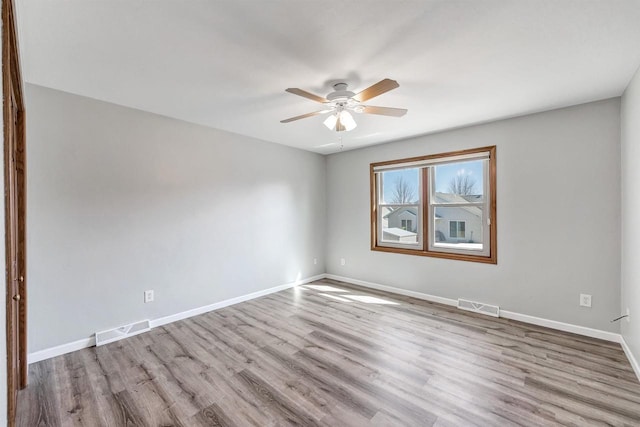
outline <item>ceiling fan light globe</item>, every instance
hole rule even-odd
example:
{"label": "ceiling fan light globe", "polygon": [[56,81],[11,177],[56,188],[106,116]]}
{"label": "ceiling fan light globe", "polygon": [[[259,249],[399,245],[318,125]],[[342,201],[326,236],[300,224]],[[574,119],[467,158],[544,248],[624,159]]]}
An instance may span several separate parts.
{"label": "ceiling fan light globe", "polygon": [[353,118],[353,116],[347,111],[343,110],[340,114],[340,119],[341,123],[344,125],[346,131],[348,131],[352,130],[357,127],[357,124]]}
{"label": "ceiling fan light globe", "polygon": [[336,125],[337,119],[337,115],[335,114],[331,114],[325,119],[323,123],[328,129],[333,130],[334,130]]}

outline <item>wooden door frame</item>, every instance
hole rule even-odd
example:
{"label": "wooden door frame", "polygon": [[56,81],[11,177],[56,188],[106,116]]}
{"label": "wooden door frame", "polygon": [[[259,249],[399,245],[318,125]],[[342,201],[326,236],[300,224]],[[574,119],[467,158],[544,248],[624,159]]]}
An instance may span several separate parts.
{"label": "wooden door frame", "polygon": [[[9,164],[8,150],[9,124],[13,119],[11,115],[11,108],[7,106],[7,102],[11,102],[11,95],[15,98],[17,113],[16,135],[17,143],[16,163],[22,166],[22,177],[17,177],[17,196],[18,205],[17,209],[18,233],[17,239],[18,249],[18,260],[17,264],[19,281],[18,290],[21,298],[18,304],[18,325],[13,325],[13,318],[9,319],[11,307],[12,296],[7,295],[6,307],[7,323],[6,327],[7,335],[7,362],[8,422],[10,426],[15,424],[16,405],[15,392],[16,388],[24,388],[27,384],[26,298],[27,294],[26,289],[26,152],[24,94],[20,67],[14,1],[10,0],[1,0],[2,4],[2,65],[4,136],[5,201],[8,189],[7,182],[7,171]],[[16,327],[19,332],[18,351],[19,357],[18,370],[19,384],[15,384],[12,373],[16,366],[16,362],[13,357],[15,348],[11,334]],[[5,203],[5,239],[8,238],[7,222],[8,208]],[[5,266],[9,260],[10,253],[6,253]]]}

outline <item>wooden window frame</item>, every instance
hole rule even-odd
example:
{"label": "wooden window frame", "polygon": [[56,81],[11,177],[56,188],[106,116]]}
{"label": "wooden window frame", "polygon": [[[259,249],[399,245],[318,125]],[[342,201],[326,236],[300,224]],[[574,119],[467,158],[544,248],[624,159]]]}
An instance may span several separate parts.
{"label": "wooden window frame", "polygon": [[[496,146],[489,146],[443,153],[372,163],[370,165],[371,250],[376,251],[438,258],[492,264],[497,264],[497,211]],[[488,205],[490,222],[489,227],[489,255],[479,255],[471,253],[457,253],[438,251],[429,248],[429,229],[431,225],[429,215],[430,193],[428,168],[424,168],[420,173],[421,185],[421,203],[422,225],[421,237],[423,244],[421,248],[406,248],[378,244],[378,180],[374,169],[380,167],[423,162],[427,163],[433,160],[449,157],[467,156],[482,153],[488,153],[488,176],[489,196]]]}

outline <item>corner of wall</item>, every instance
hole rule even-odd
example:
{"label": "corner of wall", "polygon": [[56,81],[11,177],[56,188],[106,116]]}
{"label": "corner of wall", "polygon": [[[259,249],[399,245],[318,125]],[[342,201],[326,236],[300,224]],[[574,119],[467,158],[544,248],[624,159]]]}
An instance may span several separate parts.
{"label": "corner of wall", "polygon": [[640,265],[636,262],[640,254],[636,241],[640,240],[640,221],[636,215],[640,207],[640,174],[635,163],[640,157],[640,67],[630,81],[622,96],[621,103],[621,133],[620,137],[621,177],[621,260],[620,272],[621,278],[621,313],[626,314],[629,310],[630,318],[621,320],[621,333],[623,341],[623,347],[640,379]]}

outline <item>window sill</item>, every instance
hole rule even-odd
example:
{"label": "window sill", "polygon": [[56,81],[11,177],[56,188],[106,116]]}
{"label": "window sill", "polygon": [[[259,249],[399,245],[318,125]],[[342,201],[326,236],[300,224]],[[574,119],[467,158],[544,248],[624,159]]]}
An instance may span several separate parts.
{"label": "window sill", "polygon": [[489,256],[483,256],[467,254],[462,254],[420,250],[390,247],[384,246],[376,246],[378,245],[370,247],[372,251],[386,252],[418,256],[422,256],[445,259],[492,264],[497,264],[497,254],[493,253]]}

